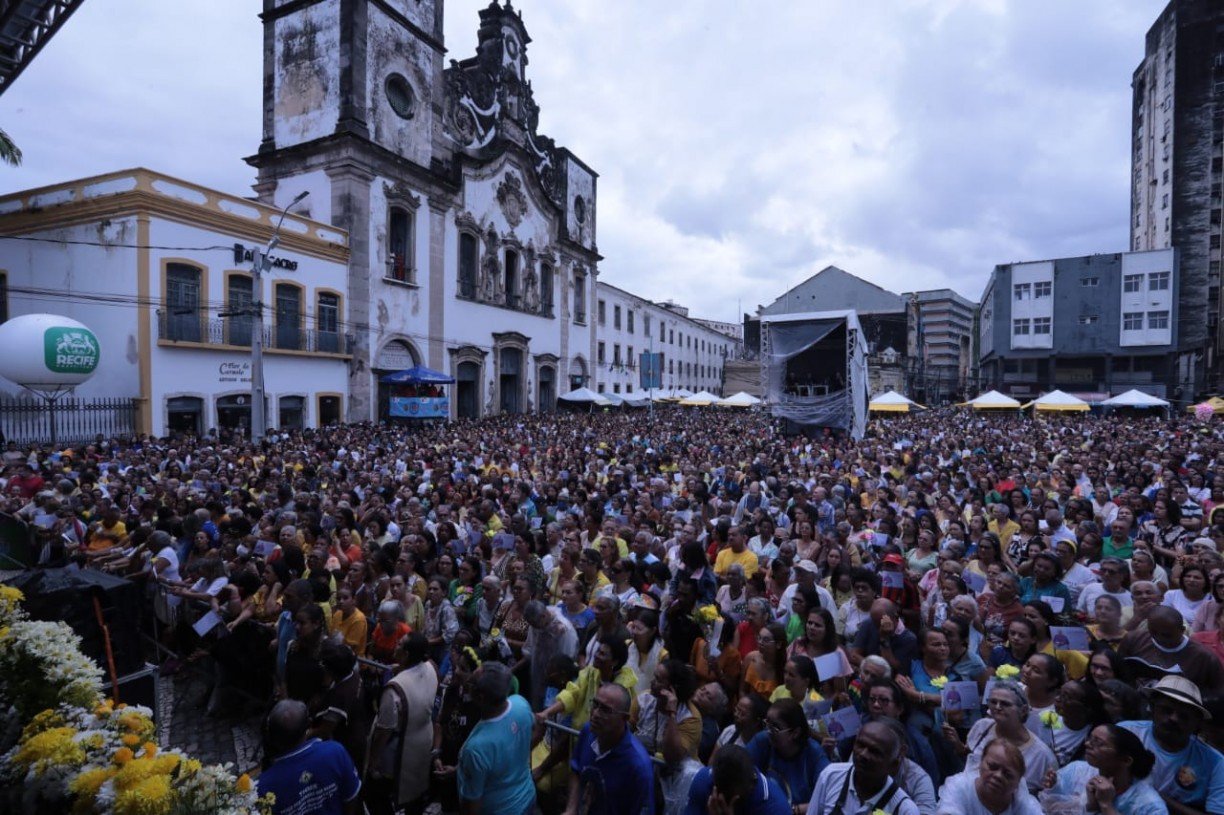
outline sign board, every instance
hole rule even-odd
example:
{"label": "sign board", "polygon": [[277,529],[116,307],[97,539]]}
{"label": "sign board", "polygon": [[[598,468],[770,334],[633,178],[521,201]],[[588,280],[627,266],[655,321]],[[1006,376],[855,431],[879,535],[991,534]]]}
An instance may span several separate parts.
{"label": "sign board", "polygon": [[94,332],[76,320],[60,315],[37,313],[15,317],[0,325],[0,347],[5,350],[0,356],[0,374],[18,384],[34,389],[61,389],[81,384],[94,374],[100,363],[100,342]]}
{"label": "sign board", "polygon": [[658,389],[662,387],[662,377],[663,353],[642,352],[639,360],[640,382],[640,388],[644,390]]}
{"label": "sign board", "polygon": [[449,418],[449,397],[390,397],[390,406],[389,415],[398,418]]}
{"label": "sign board", "polygon": [[53,372],[63,374],[90,374],[96,369],[99,359],[98,341],[93,332],[85,328],[54,326],[44,330],[44,353],[46,367]]}
{"label": "sign board", "polygon": [[218,365],[218,383],[251,383],[251,364],[248,360],[243,362],[223,362]]}

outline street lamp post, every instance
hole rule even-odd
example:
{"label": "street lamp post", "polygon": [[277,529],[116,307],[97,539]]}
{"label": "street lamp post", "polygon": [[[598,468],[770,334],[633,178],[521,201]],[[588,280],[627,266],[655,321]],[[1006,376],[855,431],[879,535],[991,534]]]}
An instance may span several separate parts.
{"label": "street lamp post", "polygon": [[266,434],[266,410],[263,365],[263,311],[261,273],[270,267],[270,255],[279,245],[279,234],[284,220],[290,209],[308,196],[310,191],[302,191],[283,208],[266,248],[261,252],[257,250],[253,253],[252,271],[253,311],[253,331],[251,349],[251,399],[251,440],[257,444],[262,442]]}

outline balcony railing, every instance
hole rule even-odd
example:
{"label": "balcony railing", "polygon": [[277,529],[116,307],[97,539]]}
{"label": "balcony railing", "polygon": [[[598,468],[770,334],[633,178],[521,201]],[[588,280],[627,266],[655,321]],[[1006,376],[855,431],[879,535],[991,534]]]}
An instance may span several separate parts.
{"label": "balcony railing", "polygon": [[[253,338],[254,326],[252,318],[246,315],[223,317],[209,316],[207,312],[164,310],[156,311],[158,326],[158,340],[173,343],[191,343],[223,347],[250,347]],[[337,330],[304,327],[301,323],[277,323],[273,321],[264,324],[262,333],[264,350],[336,354],[349,354],[353,338]]]}

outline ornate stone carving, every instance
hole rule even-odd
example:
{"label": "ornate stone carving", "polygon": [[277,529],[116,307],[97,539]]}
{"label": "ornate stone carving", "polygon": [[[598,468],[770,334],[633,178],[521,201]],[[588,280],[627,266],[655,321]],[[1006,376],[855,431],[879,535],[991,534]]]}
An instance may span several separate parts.
{"label": "ornate stone carving", "polygon": [[497,189],[496,195],[499,205],[511,228],[515,228],[522,222],[527,210],[527,200],[522,188],[522,181],[513,173],[507,172]]}
{"label": "ornate stone carving", "polygon": [[419,208],[421,200],[406,184],[399,182],[392,184],[384,182],[383,186],[384,196],[389,202],[402,205],[414,210]]}
{"label": "ornate stone carving", "polygon": [[501,267],[498,259],[499,251],[499,239],[491,225],[485,233],[485,250],[481,268],[482,274],[480,292],[481,298],[486,302],[493,302],[497,299],[501,281]]}

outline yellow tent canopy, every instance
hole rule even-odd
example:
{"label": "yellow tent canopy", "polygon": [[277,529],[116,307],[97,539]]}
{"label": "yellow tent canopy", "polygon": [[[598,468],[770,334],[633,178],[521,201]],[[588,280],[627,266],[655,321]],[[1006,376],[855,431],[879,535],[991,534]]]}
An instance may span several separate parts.
{"label": "yellow tent canopy", "polygon": [[[1207,404],[1211,406],[1215,414],[1224,413],[1224,399],[1218,396],[1214,396],[1199,404]],[[1187,412],[1195,412],[1198,404],[1193,404],[1187,407]]]}

